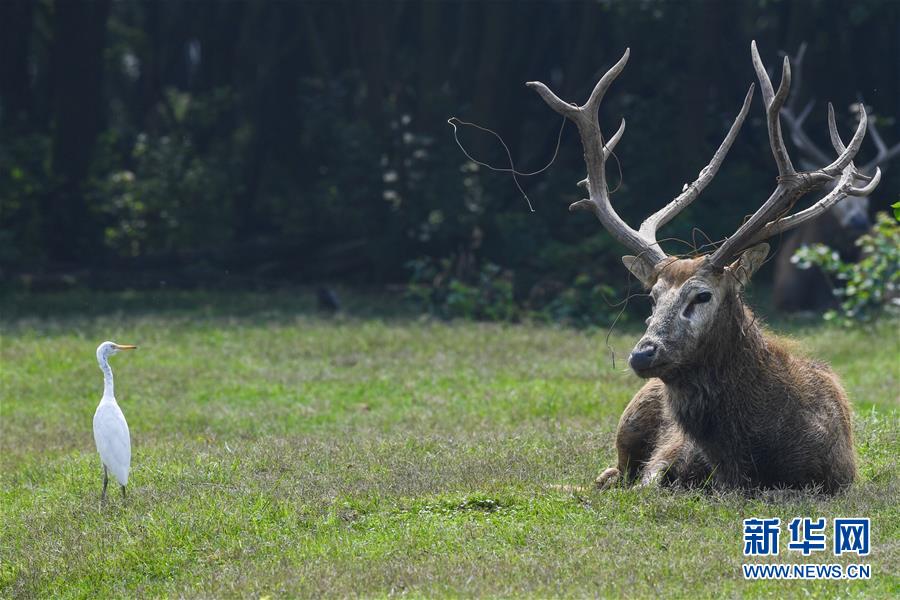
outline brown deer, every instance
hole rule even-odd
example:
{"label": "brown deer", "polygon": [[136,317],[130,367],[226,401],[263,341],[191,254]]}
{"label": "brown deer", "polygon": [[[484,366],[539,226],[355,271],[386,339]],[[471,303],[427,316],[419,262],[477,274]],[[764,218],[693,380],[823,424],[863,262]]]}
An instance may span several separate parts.
{"label": "brown deer", "polygon": [[[722,488],[795,487],[816,486],[831,493],[853,482],[856,472],[849,403],[839,380],[827,365],[792,354],[787,344],[764,330],[741,300],[741,292],[769,252],[764,240],[818,217],[846,196],[866,196],[879,184],[880,170],[867,178],[852,163],[866,133],[866,111],[860,106],[860,122],[849,144],[845,146],[837,131],[833,110],[829,110],[830,137],[838,157],[815,171],[795,171],[782,137],[780,115],[792,81],[789,59],[784,60],[780,86],[775,91],[753,42],[751,53],[766,109],[768,133],[778,172],[777,185],[763,205],[711,254],[684,259],[665,254],[656,239],[656,232],[695,199],[714,177],[748,113],[755,88],[751,85],[741,110],[712,160],[678,197],[644,221],[638,230],[631,229],[612,209],[604,165],[624,133],[624,120],[615,134],[605,142],[598,121],[598,107],[606,91],[627,64],[629,51],[600,79],[584,106],[564,102],[539,81],[528,83],[552,109],[574,122],[579,130],[588,176],[584,182],[590,197],[573,203],[569,210],[588,209],[617,240],[637,254],[622,257],[625,265],[648,289],[655,305],[646,331],[630,355],[629,364],[638,376],[648,380],[623,412],[617,431],[617,465],[602,472],[596,483],[603,488],[617,481],[628,483],[710,484]],[[833,183],[832,190],[806,210],[787,216],[800,196]]]}
{"label": "brown deer", "polygon": [[[856,240],[872,226],[869,217],[869,202],[867,197],[850,196],[836,204],[819,218],[805,223],[798,227],[785,238],[776,257],[773,290],[773,304],[776,309],[785,312],[812,311],[825,309],[836,304],[830,281],[818,268],[801,269],[791,260],[796,251],[803,246],[822,243],[837,251],[845,262],[859,259],[859,250],[855,244]],[[815,165],[828,162],[828,155],[804,132],[804,124],[814,105],[813,99],[798,111],[799,89],[802,84],[802,67],[807,47],[804,42],[791,60],[793,71],[793,93],[780,112],[792,141],[801,155],[800,163],[804,170],[814,170]],[[868,132],[877,149],[877,155],[858,170],[862,173],[870,176],[878,166],[884,171],[885,165],[900,153],[900,143],[888,149],[876,126],[875,121],[871,116],[868,120]]]}

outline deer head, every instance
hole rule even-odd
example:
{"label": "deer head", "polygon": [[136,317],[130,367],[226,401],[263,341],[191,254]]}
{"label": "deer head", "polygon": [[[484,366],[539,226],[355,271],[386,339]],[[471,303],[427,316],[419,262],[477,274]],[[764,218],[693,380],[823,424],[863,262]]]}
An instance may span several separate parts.
{"label": "deer head", "polygon": [[[783,141],[780,117],[791,85],[791,69],[788,57],[783,60],[781,83],[775,91],[753,41],[750,52],[764,100],[770,144],[778,170],[777,184],[764,204],[712,253],[689,260],[667,255],[657,241],[656,232],[697,198],[716,174],[748,114],[755,88],[751,84],[741,109],[719,148],[694,182],[686,186],[680,195],[645,220],[636,231],[624,222],[611,207],[604,165],[624,133],[625,120],[610,139],[605,142],[598,121],[598,108],[609,86],[624,69],[630,50],[599,80],[586,103],[580,106],[563,101],[541,82],[527,82],[552,109],[576,123],[581,138],[588,177],[579,184],[587,187],[589,197],[571,204],[570,210],[590,210],[613,237],[636,254],[622,257],[625,265],[649,290],[656,306],[647,321],[647,331],[631,353],[629,363],[640,377],[665,377],[669,373],[704,360],[719,335],[726,316],[741,311],[739,294],[768,254],[768,245],[762,242],[771,236],[787,231],[824,213],[846,197],[867,197],[879,183],[880,171],[876,166],[871,177],[859,171],[852,162],[866,134],[867,118],[864,106],[859,107],[860,121],[850,143],[845,146],[838,133],[831,105],[828,112],[831,142],[839,156],[815,170],[796,171]],[[808,209],[788,215],[800,197],[829,185],[831,190]]]}
{"label": "deer head", "polygon": [[[764,262],[769,250],[768,244],[762,242],[745,251],[732,263],[721,269],[715,267],[704,257],[689,259],[668,258],[655,266],[651,273],[640,272],[650,290],[652,312],[646,321],[647,329],[630,355],[629,364],[640,377],[666,377],[681,370],[709,362],[708,357],[713,347],[726,346],[730,336],[725,335],[726,321],[732,325],[738,324],[743,316],[743,305],[738,301],[740,292],[752,275]],[[626,265],[639,270],[645,267],[631,255],[622,258]]]}

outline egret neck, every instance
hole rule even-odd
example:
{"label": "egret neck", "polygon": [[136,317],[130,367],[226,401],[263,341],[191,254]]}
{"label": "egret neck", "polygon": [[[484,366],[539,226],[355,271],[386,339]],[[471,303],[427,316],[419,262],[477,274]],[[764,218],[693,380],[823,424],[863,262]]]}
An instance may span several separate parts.
{"label": "egret neck", "polygon": [[110,401],[115,402],[114,389],[114,380],[112,371],[108,361],[108,356],[104,355],[97,360],[104,375],[104,387],[103,396],[101,401]]}

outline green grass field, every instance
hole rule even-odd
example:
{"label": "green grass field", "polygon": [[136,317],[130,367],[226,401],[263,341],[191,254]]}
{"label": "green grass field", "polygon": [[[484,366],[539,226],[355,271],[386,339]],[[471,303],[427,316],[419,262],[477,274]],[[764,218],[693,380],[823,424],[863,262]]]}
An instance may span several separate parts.
{"label": "green grass field", "polygon": [[[900,387],[900,340],[896,321],[853,332],[811,324],[786,327],[806,353],[832,362],[855,404],[861,479],[849,492],[833,499],[804,493],[773,492],[751,496],[694,491],[616,489],[600,493],[589,488],[595,475],[614,460],[613,437],[618,416],[641,382],[623,363],[640,330],[620,328],[609,339],[619,359],[611,363],[603,330],[589,333],[541,325],[443,324],[404,315],[385,300],[354,299],[343,318],[321,318],[291,294],[229,294],[7,296],[2,305],[0,511],[0,595],[7,597],[225,597],[416,596],[829,597],[897,597],[900,592],[900,445],[897,406]],[[743,517],[866,516],[873,520],[872,555],[858,561],[873,565],[871,581],[747,582],[741,577]],[[117,396],[131,427],[134,450],[127,504],[116,493],[101,507],[99,465],[90,425],[103,385],[93,350],[104,339],[140,344],[140,350],[113,357]],[[777,562],[857,563],[830,555],[830,550],[805,558],[782,545]]]}

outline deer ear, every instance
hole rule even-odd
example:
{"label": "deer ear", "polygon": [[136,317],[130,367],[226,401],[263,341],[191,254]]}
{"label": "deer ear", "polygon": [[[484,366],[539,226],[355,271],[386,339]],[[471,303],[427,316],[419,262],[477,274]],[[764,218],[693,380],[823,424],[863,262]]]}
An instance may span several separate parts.
{"label": "deer ear", "polygon": [[725,268],[732,273],[739,284],[742,288],[747,286],[752,276],[764,263],[770,248],[767,243],[760,243],[746,250],[730,265]]}
{"label": "deer ear", "polygon": [[626,255],[621,257],[624,265],[648,290],[655,283],[657,276],[653,265],[643,258],[630,255]]}

